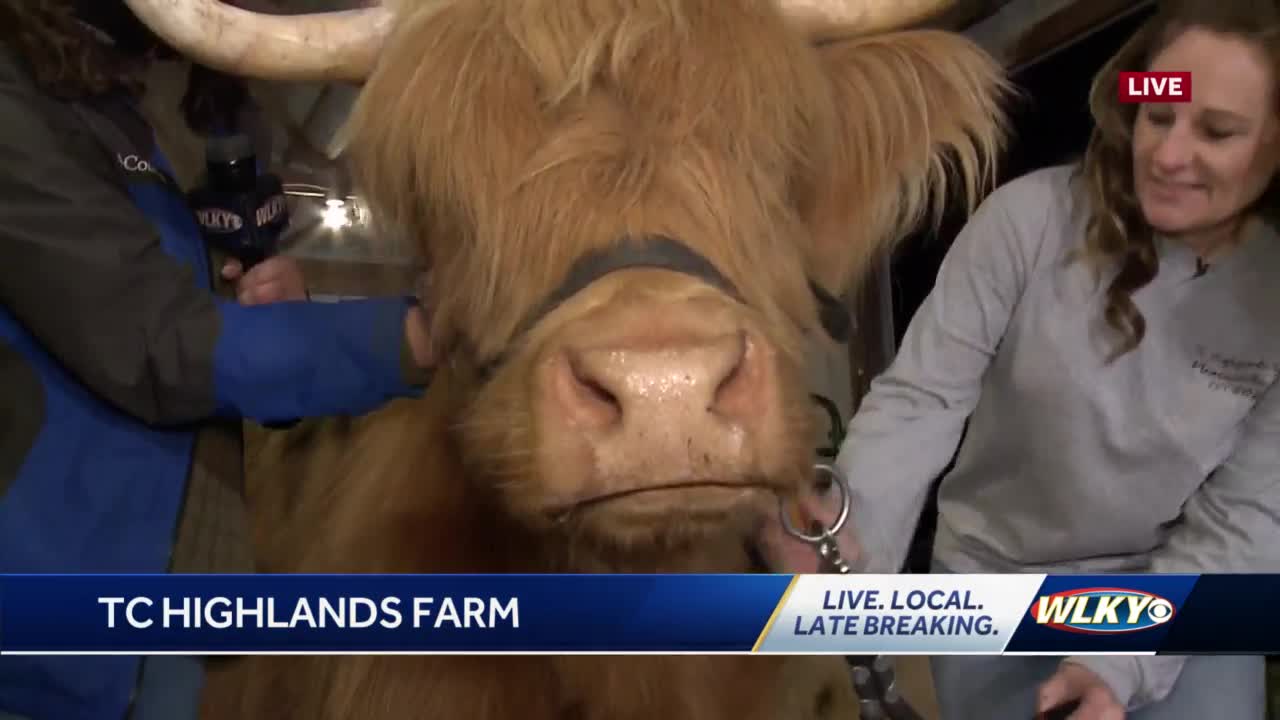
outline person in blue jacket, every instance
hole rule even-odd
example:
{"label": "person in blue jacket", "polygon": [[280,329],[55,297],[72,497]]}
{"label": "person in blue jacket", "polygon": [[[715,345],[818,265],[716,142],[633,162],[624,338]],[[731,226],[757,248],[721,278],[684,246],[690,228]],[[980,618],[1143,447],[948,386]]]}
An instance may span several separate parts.
{"label": "person in blue jacket", "polygon": [[[0,0],[0,285],[0,573],[139,573],[252,571],[247,520],[241,497],[241,419],[269,424],[316,416],[366,413],[393,399],[420,393],[432,366],[424,312],[411,297],[336,303],[308,303],[296,262],[275,257],[242,274],[236,265],[214,266],[189,207],[136,104],[139,90],[131,79],[159,44],[118,0]],[[197,657],[0,657],[0,718],[99,720],[195,717],[204,668]],[[219,275],[234,282],[234,300],[214,291]]]}

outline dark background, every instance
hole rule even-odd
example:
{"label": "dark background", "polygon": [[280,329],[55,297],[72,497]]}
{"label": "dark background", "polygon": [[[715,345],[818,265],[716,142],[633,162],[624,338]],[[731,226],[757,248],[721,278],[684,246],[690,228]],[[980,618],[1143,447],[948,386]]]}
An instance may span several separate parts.
{"label": "dark background", "polygon": [[[998,183],[1003,183],[1039,168],[1077,160],[1084,152],[1092,126],[1087,100],[1092,78],[1152,12],[1148,8],[1114,22],[1037,61],[1015,71],[1012,77],[1022,96],[1012,107],[1013,135],[1006,155],[1002,158]],[[948,215],[939,231],[916,235],[904,241],[892,260],[891,277],[895,339],[899,344],[912,317],[932,287],[940,264],[953,239],[965,222],[961,207]],[[907,570],[927,573],[936,513],[935,496],[932,492],[924,509],[915,542],[907,560]]]}

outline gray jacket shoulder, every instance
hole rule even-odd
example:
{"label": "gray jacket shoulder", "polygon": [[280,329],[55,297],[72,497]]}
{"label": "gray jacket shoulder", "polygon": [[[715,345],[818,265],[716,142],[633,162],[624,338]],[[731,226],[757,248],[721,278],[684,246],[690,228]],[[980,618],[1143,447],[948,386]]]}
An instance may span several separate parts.
{"label": "gray jacket shoulder", "polygon": [[1081,209],[1081,186],[1079,182],[1079,165],[1073,163],[1048,166],[1028,172],[1002,184],[991,193],[988,201],[998,203],[1015,216],[1034,216],[1044,213],[1070,215]]}
{"label": "gray jacket shoulder", "polygon": [[1028,172],[1000,185],[986,199],[987,212],[999,213],[1005,217],[1005,224],[1015,236],[1008,240],[1019,248],[1035,266],[1047,260],[1062,257],[1082,242],[1088,214],[1077,163],[1048,166]]}

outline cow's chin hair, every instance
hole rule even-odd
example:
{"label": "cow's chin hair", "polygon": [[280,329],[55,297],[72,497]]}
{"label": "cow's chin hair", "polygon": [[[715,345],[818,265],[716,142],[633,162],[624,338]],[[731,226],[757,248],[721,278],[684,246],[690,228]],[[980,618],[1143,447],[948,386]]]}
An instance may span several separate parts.
{"label": "cow's chin hair", "polygon": [[[756,476],[705,481],[652,481],[632,490],[604,496],[577,496],[577,502],[566,502],[563,492],[569,477],[544,466],[522,477],[481,475],[473,471],[469,478],[476,490],[488,497],[489,512],[504,518],[494,525],[509,528],[520,567],[511,570],[523,572],[718,572],[733,573],[753,570],[750,550],[766,520],[778,514],[780,498],[805,475],[798,472],[779,472],[767,477]],[[590,483],[607,487],[610,483]]]}
{"label": "cow's chin hair", "polygon": [[675,488],[658,488],[619,498],[607,499],[566,510],[526,505],[508,508],[514,516],[547,542],[552,564],[565,571],[588,572],[742,572],[750,569],[746,551],[769,512],[777,513],[778,501],[775,494],[758,486],[736,490],[710,490],[727,496],[723,502],[709,500],[693,501],[694,496],[707,492],[707,487],[694,485]]}

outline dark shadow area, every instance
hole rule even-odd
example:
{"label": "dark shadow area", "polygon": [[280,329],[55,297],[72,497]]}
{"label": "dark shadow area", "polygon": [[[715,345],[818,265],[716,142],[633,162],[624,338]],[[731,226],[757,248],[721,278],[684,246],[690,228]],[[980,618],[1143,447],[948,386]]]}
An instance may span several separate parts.
{"label": "dark shadow area", "polygon": [[[1013,79],[1023,96],[1012,106],[1013,135],[1007,152],[1002,160],[998,182],[1002,184],[1036,169],[1077,160],[1086,148],[1092,125],[1088,107],[1088,96],[1093,77],[1150,14],[1148,9],[1117,21],[1014,73]],[[900,344],[910,320],[933,286],[940,263],[966,218],[963,207],[949,213],[938,232],[921,233],[906,240],[894,257],[891,268],[895,337]],[[936,521],[936,480],[907,558],[906,571],[927,573]]]}

